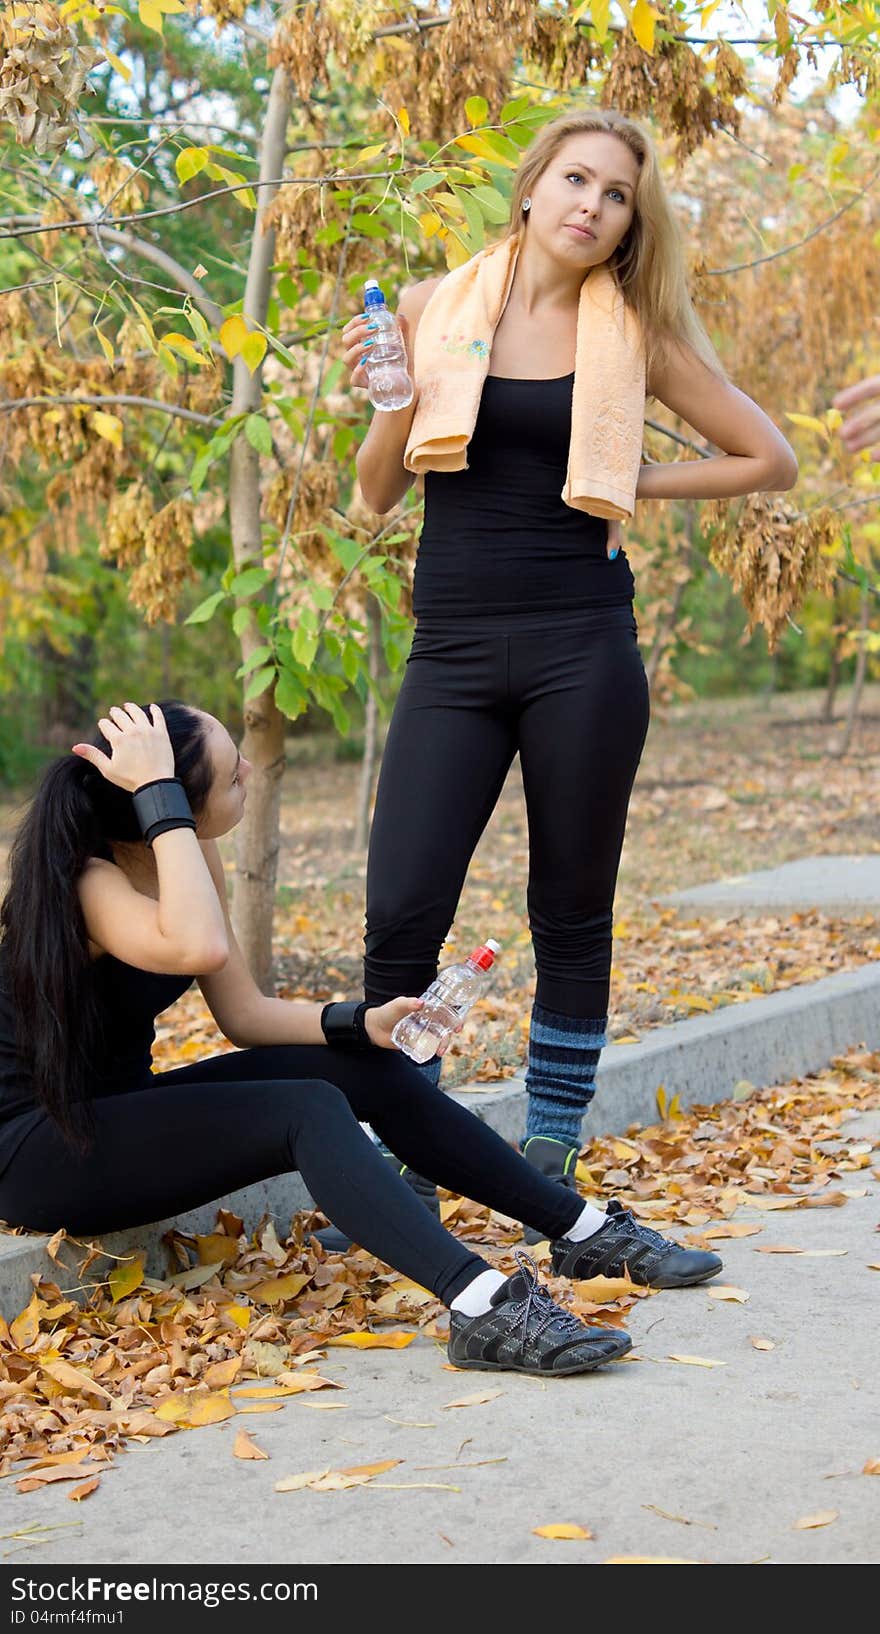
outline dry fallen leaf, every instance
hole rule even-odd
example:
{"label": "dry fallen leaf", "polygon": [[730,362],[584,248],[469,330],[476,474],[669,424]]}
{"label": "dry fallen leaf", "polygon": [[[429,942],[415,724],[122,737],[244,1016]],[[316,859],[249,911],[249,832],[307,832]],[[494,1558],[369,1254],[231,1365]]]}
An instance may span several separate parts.
{"label": "dry fallen leaf", "polygon": [[239,1459],[254,1460],[268,1460],[269,1456],[268,1452],[258,1446],[244,1429],[240,1429],[237,1434],[233,1446],[233,1455]]}
{"label": "dry fallen leaf", "polygon": [[708,1240],[737,1239],[759,1234],[763,1229],[760,1225],[756,1224],[728,1222],[706,1228],[702,1233]]}
{"label": "dry fallen leaf", "polygon": [[750,1341],[754,1349],[761,1351],[772,1351],[775,1347],[775,1343],[769,1339],[755,1336],[750,1336]]}
{"label": "dry fallen leaf", "polygon": [[485,1404],[504,1394],[501,1389],[478,1392],[446,1403],[443,1410],[462,1408]]}
{"label": "dry fallen leaf", "polygon": [[600,1275],[587,1280],[582,1280],[572,1283],[572,1289],[578,1299],[599,1304],[612,1302],[625,1297],[641,1296],[646,1290],[632,1282],[628,1277],[610,1278]]}
{"label": "dry fallen leaf", "polygon": [[532,1528],[533,1534],[544,1538],[558,1540],[592,1540],[593,1534],[590,1530],[573,1523],[556,1523]]}
{"label": "dry fallen leaf", "polygon": [[864,1465],[861,1473],[865,1475],[880,1475],[880,1458],[870,1458]]}
{"label": "dry fallen leaf", "polygon": [[91,1495],[99,1486],[99,1477],[93,1477],[74,1488],[67,1495],[70,1500],[75,1502],[79,1502]]}
{"label": "dry fallen leaf", "polygon": [[801,1518],[794,1523],[793,1529],[801,1530],[816,1529],[829,1525],[839,1517],[839,1511],[831,1509],[818,1512]]}
{"label": "dry fallen leaf", "polygon": [[328,1469],[286,1477],[275,1483],[275,1491],[282,1492],[301,1490],[307,1487],[319,1491],[336,1491],[367,1484],[376,1475],[387,1471],[402,1463],[401,1459],[393,1459],[376,1464],[350,1467],[339,1471]]}
{"label": "dry fallen leaf", "polygon": [[715,1300],[725,1302],[734,1302],[740,1304],[746,1303],[750,1296],[746,1290],[730,1285],[715,1285],[707,1289],[709,1297]]}
{"label": "dry fallen leaf", "polygon": [[684,1364],[697,1366],[705,1368],[713,1368],[728,1365],[724,1361],[702,1358],[694,1355],[678,1354],[670,1354],[667,1359]]}
{"label": "dry fallen leaf", "polygon": [[362,1331],[337,1335],[324,1342],[329,1346],[349,1347],[359,1349],[377,1348],[390,1349],[401,1349],[406,1347],[416,1338],[417,1334],[396,1329],[383,1334]]}

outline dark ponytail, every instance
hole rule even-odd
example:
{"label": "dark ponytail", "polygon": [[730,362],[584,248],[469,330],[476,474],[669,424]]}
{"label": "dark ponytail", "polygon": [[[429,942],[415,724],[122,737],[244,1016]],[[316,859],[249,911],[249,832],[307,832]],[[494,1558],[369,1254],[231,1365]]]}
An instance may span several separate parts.
{"label": "dark ponytail", "polygon": [[[16,1019],[18,1052],[38,1103],[50,1114],[64,1134],[82,1149],[90,1131],[90,1084],[102,1043],[101,1015],[96,1001],[87,933],[77,891],[77,880],[91,857],[113,858],[109,843],[141,840],[130,794],[109,782],[83,758],[69,754],[49,765],[15,837],[10,853],[9,886],[0,911],[0,950],[2,973]],[[210,794],[212,770],[203,719],[196,711],[174,699],[160,703],[175,756],[175,773],[183,784],[196,817]],[[99,731],[87,740],[109,755],[111,746]]]}

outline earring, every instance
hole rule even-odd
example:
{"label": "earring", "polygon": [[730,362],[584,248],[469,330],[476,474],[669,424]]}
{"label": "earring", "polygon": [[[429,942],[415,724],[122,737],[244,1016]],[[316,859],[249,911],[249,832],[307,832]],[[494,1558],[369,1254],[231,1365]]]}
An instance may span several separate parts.
{"label": "earring", "polygon": [[523,213],[527,213],[531,207],[531,199],[528,195],[522,202],[522,209]]}

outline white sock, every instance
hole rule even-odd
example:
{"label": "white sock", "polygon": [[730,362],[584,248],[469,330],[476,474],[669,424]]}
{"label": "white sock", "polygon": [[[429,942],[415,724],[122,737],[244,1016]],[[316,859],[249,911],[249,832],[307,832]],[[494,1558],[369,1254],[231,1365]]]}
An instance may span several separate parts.
{"label": "white sock", "polygon": [[589,1203],[585,1203],[581,1213],[573,1225],[564,1235],[565,1239],[577,1242],[589,1238],[601,1229],[607,1222],[606,1214]]}
{"label": "white sock", "polygon": [[472,1318],[478,1317],[491,1309],[491,1296],[508,1279],[500,1272],[492,1268],[478,1274],[453,1300],[450,1309]]}

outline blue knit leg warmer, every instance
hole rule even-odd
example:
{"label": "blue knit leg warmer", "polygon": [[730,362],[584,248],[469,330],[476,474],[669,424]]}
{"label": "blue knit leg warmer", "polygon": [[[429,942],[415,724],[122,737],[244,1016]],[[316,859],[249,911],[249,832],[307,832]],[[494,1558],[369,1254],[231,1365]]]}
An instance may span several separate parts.
{"label": "blue knit leg warmer", "polygon": [[[434,1088],[438,1085],[442,1067],[442,1057],[436,1056],[425,1063],[419,1064],[419,1069]],[[392,1155],[387,1145],[380,1140],[376,1140],[380,1150],[387,1155]]]}
{"label": "blue knit leg warmer", "polygon": [[580,1146],[583,1116],[595,1092],[595,1076],[601,1050],[606,1041],[607,1017],[592,1019],[564,1016],[546,1009],[536,1001],[532,1011],[526,1079],[528,1098],[526,1137],[544,1136]]}

